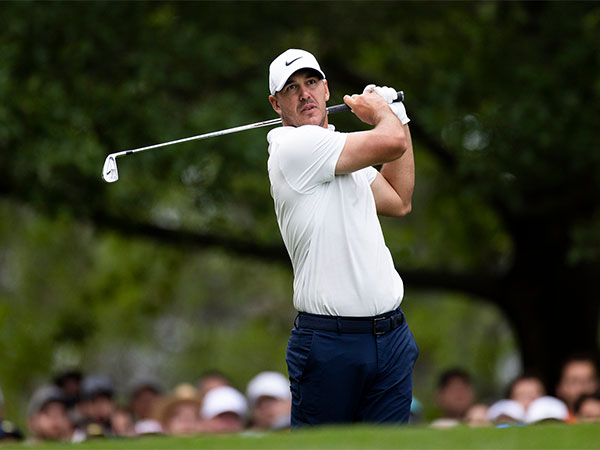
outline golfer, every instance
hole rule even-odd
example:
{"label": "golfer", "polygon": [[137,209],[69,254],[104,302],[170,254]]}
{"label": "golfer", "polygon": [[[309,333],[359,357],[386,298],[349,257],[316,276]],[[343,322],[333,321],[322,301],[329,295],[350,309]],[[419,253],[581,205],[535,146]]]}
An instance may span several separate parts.
{"label": "golfer", "polygon": [[[412,372],[418,350],[400,307],[403,296],[403,284],[386,245],[377,215],[402,216],[410,211],[414,180],[414,164],[407,117],[402,103],[389,104],[396,95],[394,89],[369,85],[362,95],[345,96],[344,101],[361,121],[373,126],[371,130],[351,133],[337,132],[328,122],[326,104],[330,96],[327,80],[315,57],[304,50],[289,49],[271,62],[269,77],[271,106],[281,116],[283,126],[268,132],[269,151],[268,170],[279,228],[293,266],[294,276],[294,306],[298,312],[290,338],[286,357],[292,393],[292,427],[332,423],[368,422],[373,423],[400,423],[408,421],[412,396]],[[373,165],[383,165],[379,172]]]}

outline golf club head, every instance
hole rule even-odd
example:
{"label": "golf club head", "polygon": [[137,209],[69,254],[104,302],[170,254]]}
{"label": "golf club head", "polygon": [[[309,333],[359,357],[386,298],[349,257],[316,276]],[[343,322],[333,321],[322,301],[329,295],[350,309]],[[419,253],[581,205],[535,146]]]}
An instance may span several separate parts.
{"label": "golf club head", "polygon": [[106,182],[111,183],[118,181],[118,171],[116,161],[116,157],[112,155],[108,155],[105,161],[102,174],[102,177]]}

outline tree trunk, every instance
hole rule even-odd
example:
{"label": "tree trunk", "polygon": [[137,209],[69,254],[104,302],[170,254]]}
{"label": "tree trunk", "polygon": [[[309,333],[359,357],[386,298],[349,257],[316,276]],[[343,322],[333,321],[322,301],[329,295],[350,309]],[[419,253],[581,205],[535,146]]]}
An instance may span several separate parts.
{"label": "tree trunk", "polygon": [[600,311],[593,267],[569,267],[566,256],[569,246],[566,229],[549,226],[547,222],[522,225],[517,233],[515,259],[512,270],[506,279],[499,303],[515,328],[524,370],[536,370],[543,377],[549,394],[553,395],[563,361],[570,355],[580,352],[588,352],[595,355],[598,351],[598,328]]}

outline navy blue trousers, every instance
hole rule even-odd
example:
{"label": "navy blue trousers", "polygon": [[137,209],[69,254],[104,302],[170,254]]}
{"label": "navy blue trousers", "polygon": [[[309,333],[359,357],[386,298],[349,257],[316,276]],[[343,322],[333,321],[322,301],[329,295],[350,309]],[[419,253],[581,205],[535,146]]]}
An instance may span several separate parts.
{"label": "navy blue trousers", "polygon": [[286,358],[292,393],[292,428],[311,425],[362,422],[373,423],[408,423],[412,398],[412,371],[419,351],[405,319],[398,328],[381,335],[370,333],[347,333],[294,327],[288,345]]}

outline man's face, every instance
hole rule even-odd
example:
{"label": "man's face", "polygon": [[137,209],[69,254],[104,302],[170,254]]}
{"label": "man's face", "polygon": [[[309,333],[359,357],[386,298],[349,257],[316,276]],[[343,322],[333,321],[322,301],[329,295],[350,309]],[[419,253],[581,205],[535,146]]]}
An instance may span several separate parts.
{"label": "man's face", "polygon": [[327,126],[327,120],[326,103],[330,96],[326,80],[322,80],[315,71],[308,69],[306,70],[300,70],[291,75],[282,89],[274,95],[270,95],[269,99],[274,110],[282,117],[283,125],[296,127],[304,125],[315,125],[323,127]]}
{"label": "man's face", "polygon": [[471,385],[460,378],[453,378],[438,394],[438,402],[447,417],[454,418],[461,418],[470,406],[473,404],[475,397],[474,391]]}
{"label": "man's face", "polygon": [[242,418],[236,413],[232,412],[224,412],[211,419],[207,420],[205,424],[205,428],[209,431],[219,433],[232,433],[242,431],[244,427],[244,422]]}
{"label": "man's face", "polygon": [[579,422],[600,422],[600,400],[593,398],[589,398],[583,402],[580,408],[579,414],[577,418]]}
{"label": "man's face", "polygon": [[78,405],[85,417],[95,422],[104,423],[108,423],[112,415],[116,409],[116,404],[112,399],[112,398],[104,394],[98,394],[91,399],[83,401]]}
{"label": "man's face", "polygon": [[541,381],[536,378],[527,378],[518,381],[513,387],[510,398],[520,403],[525,409],[536,399],[545,395],[545,389]]}
{"label": "man's face", "polygon": [[257,399],[253,413],[253,418],[254,424],[257,428],[266,429],[272,428],[280,423],[282,419],[290,416],[291,412],[291,401],[287,399],[282,399],[269,396],[262,396]]}
{"label": "man's face", "polygon": [[165,425],[165,429],[168,434],[179,435],[188,435],[197,433],[199,429],[200,417],[199,406],[194,402],[182,402],[173,409],[170,414]]}
{"label": "man's face", "polygon": [[42,410],[33,416],[30,420],[29,426],[32,433],[36,438],[44,440],[68,440],[72,433],[72,425],[67,414],[66,407],[61,402],[50,402],[42,408]]}
{"label": "man's face", "polygon": [[598,379],[594,365],[588,361],[573,361],[565,367],[559,384],[557,388],[557,395],[560,397],[572,408],[579,396],[583,394],[590,394],[594,392],[598,389]]}
{"label": "man's face", "polygon": [[155,390],[151,388],[142,388],[135,394],[132,400],[131,404],[131,408],[132,412],[137,419],[142,419],[149,418],[151,415],[155,404],[159,398],[159,394]]}

